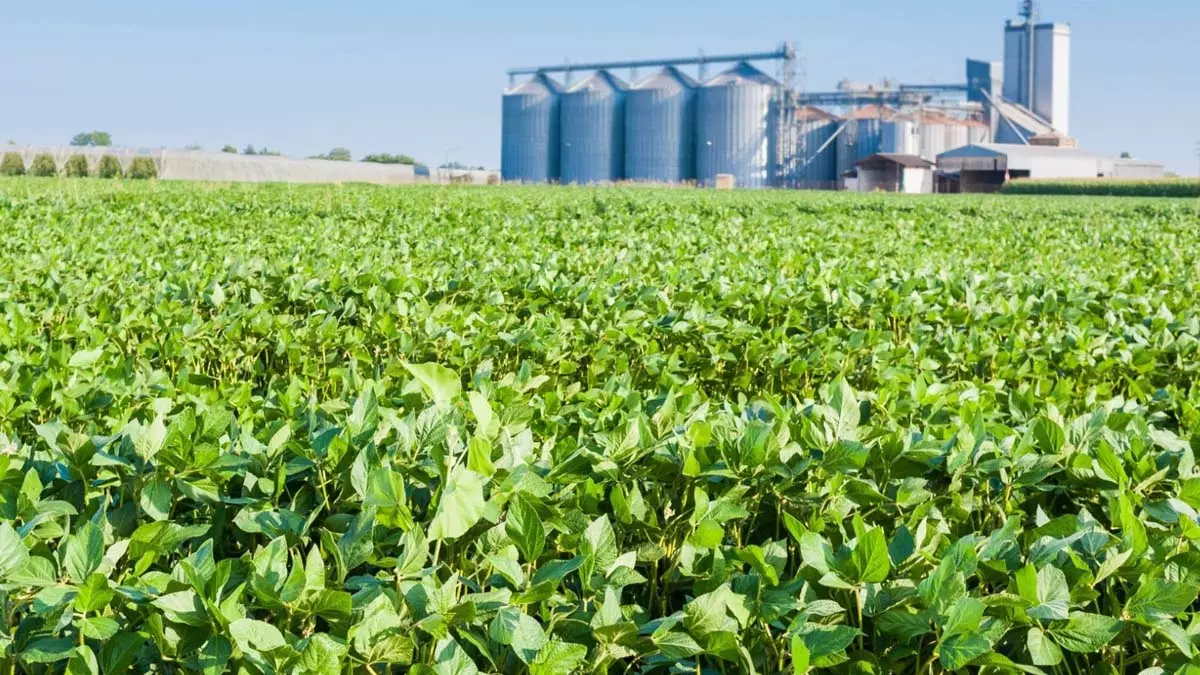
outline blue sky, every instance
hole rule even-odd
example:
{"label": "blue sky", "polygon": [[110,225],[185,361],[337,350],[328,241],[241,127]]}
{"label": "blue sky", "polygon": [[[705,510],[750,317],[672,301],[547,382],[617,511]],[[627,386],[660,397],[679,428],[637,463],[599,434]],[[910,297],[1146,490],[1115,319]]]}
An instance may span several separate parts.
{"label": "blue sky", "polygon": [[[1003,21],[1016,13],[1017,0],[828,1],[778,0],[738,3],[727,0],[611,0],[601,3],[554,1],[254,0],[169,1],[158,0],[7,0],[0,87],[8,96],[0,108],[0,142],[63,143],[79,130],[109,130],[118,144],[136,147],[256,145],[304,156],[344,145],[358,156],[370,152],[405,152],[435,164],[449,157],[472,164],[499,165],[500,99],[508,67],[563,62],[766,50],[790,39],[802,50],[808,90],[831,89],[838,80],[925,82],[963,81],[965,57],[1001,59]],[[1073,24],[1072,132],[1086,149],[1111,154],[1126,150],[1189,175],[1197,174],[1196,143],[1200,141],[1199,0],[1044,0],[1042,17]]]}

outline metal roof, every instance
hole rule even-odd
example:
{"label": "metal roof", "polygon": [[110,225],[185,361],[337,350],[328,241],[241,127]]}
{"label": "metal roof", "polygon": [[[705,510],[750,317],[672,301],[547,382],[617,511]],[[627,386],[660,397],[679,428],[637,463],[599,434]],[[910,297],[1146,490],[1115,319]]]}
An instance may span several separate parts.
{"label": "metal roof", "polygon": [[951,158],[956,157],[998,157],[1003,156],[1011,159],[1020,158],[1046,158],[1101,159],[1101,156],[1086,152],[1077,148],[1050,146],[1039,146],[1010,144],[980,143],[953,149],[939,155],[939,159],[943,157]]}
{"label": "metal roof", "polygon": [[837,116],[816,106],[806,105],[796,108],[796,119],[803,121],[834,121],[839,119]]}
{"label": "metal roof", "polygon": [[662,89],[677,90],[681,88],[693,88],[697,86],[697,81],[674,66],[667,66],[658,72],[643,79],[635,84],[630,88],[635,90],[652,89]]}
{"label": "metal roof", "polygon": [[563,86],[552,78],[544,74],[538,74],[527,81],[511,88],[505,91],[505,95],[535,94],[548,93],[552,93],[557,94],[563,92]]}
{"label": "metal roof", "polygon": [[948,170],[995,171],[1015,170],[1032,172],[1034,177],[1093,177],[1105,173],[1105,167],[1111,167],[1112,160],[1074,148],[1066,147],[987,143],[969,145],[947,151],[936,156],[939,169]]}
{"label": "metal roof", "polygon": [[881,118],[885,120],[890,120],[896,117],[898,113],[896,110],[887,106],[880,106],[873,104],[861,106],[842,118],[847,119],[868,120]]}
{"label": "metal roof", "polygon": [[571,87],[568,91],[572,93],[584,91],[600,92],[607,91],[626,91],[629,87],[625,82],[608,71],[601,70],[596,72],[591,76]]}
{"label": "metal roof", "polygon": [[886,163],[891,163],[903,166],[907,168],[932,168],[934,164],[916,155],[901,154],[893,153],[878,153],[856,162],[855,166],[861,167],[876,166]]}
{"label": "metal roof", "polygon": [[777,81],[750,64],[743,61],[726,71],[710,79],[704,86],[709,87],[722,86],[746,82],[751,82],[771,86],[779,86]]}

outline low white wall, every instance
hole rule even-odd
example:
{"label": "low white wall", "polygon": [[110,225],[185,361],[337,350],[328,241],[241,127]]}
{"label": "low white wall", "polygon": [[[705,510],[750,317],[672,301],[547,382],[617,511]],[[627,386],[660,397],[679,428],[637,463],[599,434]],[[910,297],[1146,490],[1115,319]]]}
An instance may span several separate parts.
{"label": "low white wall", "polygon": [[138,150],[112,147],[24,146],[0,146],[0,153],[15,152],[20,154],[28,167],[36,155],[46,153],[54,157],[60,171],[70,156],[80,154],[86,156],[93,171],[102,155],[113,155],[119,159],[123,168],[127,168],[135,155],[154,158],[160,179],[231,182],[339,183],[356,182],[390,185],[425,183],[447,184],[454,183],[486,184],[499,182],[499,172],[430,169],[428,176],[418,175],[414,166],[339,161],[182,150]]}

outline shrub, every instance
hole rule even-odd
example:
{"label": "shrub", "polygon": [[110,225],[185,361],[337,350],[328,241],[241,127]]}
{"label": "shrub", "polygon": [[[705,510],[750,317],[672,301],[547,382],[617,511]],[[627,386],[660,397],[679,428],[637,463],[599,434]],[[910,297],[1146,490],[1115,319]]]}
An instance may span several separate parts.
{"label": "shrub", "polygon": [[56,176],[58,171],[56,163],[54,159],[50,154],[44,153],[40,153],[34,157],[29,170],[29,175],[40,177],[51,177]]}
{"label": "shrub", "polygon": [[16,152],[6,152],[0,160],[0,175],[9,176],[17,176],[24,175],[26,172],[22,156]]}
{"label": "shrub", "polygon": [[150,179],[157,178],[158,173],[156,165],[151,157],[140,156],[133,158],[126,176],[132,179]]}
{"label": "shrub", "polygon": [[64,166],[64,175],[71,177],[87,177],[89,174],[89,165],[87,157],[81,154],[75,154],[68,158]]}
{"label": "shrub", "polygon": [[101,157],[98,163],[96,172],[98,177],[108,179],[121,177],[123,173],[121,165],[118,159],[114,155],[106,154]]}

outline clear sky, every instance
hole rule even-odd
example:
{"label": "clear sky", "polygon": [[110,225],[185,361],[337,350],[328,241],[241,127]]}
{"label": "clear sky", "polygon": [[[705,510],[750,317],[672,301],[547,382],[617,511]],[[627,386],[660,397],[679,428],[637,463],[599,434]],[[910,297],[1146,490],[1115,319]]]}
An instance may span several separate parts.
{"label": "clear sky", "polygon": [[[794,0],[608,0],[604,2],[529,0],[339,0],[3,0],[0,69],[0,139],[33,144],[65,143],[75,132],[98,129],[111,132],[117,144],[131,147],[265,145],[291,155],[309,155],[344,145],[358,157],[369,152],[405,152],[432,164],[451,159],[494,167],[499,163],[500,99],[508,67],[552,63],[769,50],[785,39],[795,42],[804,58],[806,90],[829,90],[842,78],[874,82],[886,77],[905,83],[964,81],[964,58],[1001,59],[1004,20],[1016,14],[1017,0],[826,1]],[[1200,139],[1200,0],[1043,0],[1041,17],[1073,25],[1071,132],[1087,150],[1162,161],[1178,173],[1197,174],[1196,144]]]}

